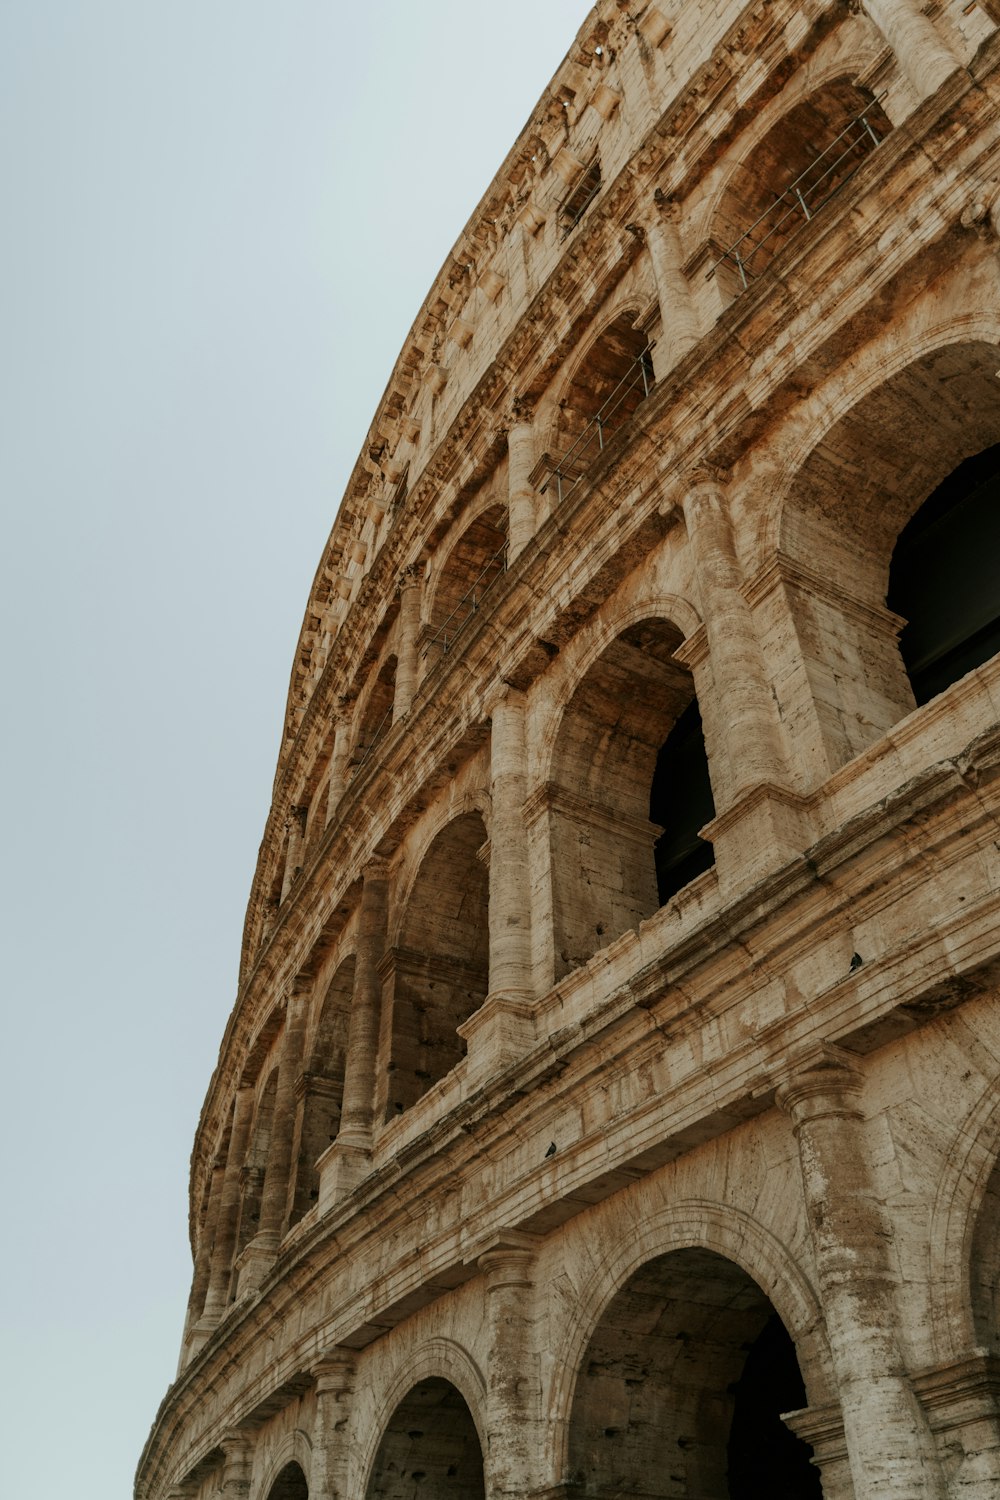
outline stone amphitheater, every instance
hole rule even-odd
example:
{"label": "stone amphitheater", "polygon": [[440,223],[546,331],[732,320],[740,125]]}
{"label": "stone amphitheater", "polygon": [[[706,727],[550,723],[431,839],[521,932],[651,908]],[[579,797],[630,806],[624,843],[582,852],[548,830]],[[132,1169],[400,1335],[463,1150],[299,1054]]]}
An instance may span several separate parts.
{"label": "stone amphitheater", "polygon": [[570,1500],[995,1500],[1000,1491],[1000,653],[1000,0],[657,0],[599,0],[426,297],[365,440],[304,611],[270,812],[249,902],[237,998],[196,1132],[189,1199],[194,1275],[179,1368],[138,1465],[136,1500]]}

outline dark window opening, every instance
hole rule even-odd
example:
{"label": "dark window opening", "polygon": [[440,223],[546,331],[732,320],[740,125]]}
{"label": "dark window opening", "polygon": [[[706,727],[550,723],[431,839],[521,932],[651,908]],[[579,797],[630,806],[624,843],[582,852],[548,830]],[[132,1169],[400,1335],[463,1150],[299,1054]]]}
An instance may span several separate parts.
{"label": "dark window opening", "polygon": [[820,1474],[810,1460],[810,1449],[781,1421],[781,1413],[803,1409],[808,1403],[792,1340],[779,1317],[774,1312],[749,1350],[741,1376],[733,1388],[734,1406],[728,1446],[729,1500],[823,1500]]}
{"label": "dark window opening", "polygon": [[302,1468],[295,1462],[291,1462],[283,1468],[268,1494],[268,1500],[308,1500],[308,1487]]}
{"label": "dark window opening", "polygon": [[595,160],[579,175],[569,193],[560,206],[559,214],[564,236],[568,234],[581,219],[600,189],[601,183],[601,172],[599,160]]}
{"label": "dark window opening", "polygon": [[899,536],[891,563],[887,605],[907,621],[899,646],[918,706],[1000,652],[1000,443],[961,463],[920,507]]}
{"label": "dark window opening", "polygon": [[712,867],[715,859],[713,845],[700,837],[699,830],[716,817],[700,713],[696,698],[692,700],[678,718],[658,754],[650,796],[650,821],[664,828],[654,847],[658,898],[661,906],[691,881]]}

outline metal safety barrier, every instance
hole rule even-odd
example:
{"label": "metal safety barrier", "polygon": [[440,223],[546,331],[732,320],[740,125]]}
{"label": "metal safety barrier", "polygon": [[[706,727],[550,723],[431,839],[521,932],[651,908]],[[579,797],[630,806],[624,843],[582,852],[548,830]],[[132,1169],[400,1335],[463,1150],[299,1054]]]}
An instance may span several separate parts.
{"label": "metal safety barrier", "polygon": [[[744,291],[751,280],[762,274],[764,267],[752,268],[751,261],[778,234],[789,219],[807,222],[852,179],[865,158],[883,142],[867,117],[869,111],[883,98],[884,94],[849,122],[830,144],[769,206],[708,270],[707,277],[712,278],[721,265],[728,262],[736,267]],[[857,152],[863,146],[863,155],[852,170],[830,187],[830,179],[840,164]],[[753,240],[754,231],[771,216],[782,202],[786,205],[784,211],[759,240]]]}
{"label": "metal safety barrier", "polygon": [[446,618],[426,643],[423,654],[427,655],[432,647],[439,646],[443,655],[450,650],[456,637],[468,621],[478,610],[489,591],[506,570],[508,545],[505,541],[503,546],[489,558],[483,568]]}
{"label": "metal safety barrier", "polygon": [[543,494],[555,480],[559,503],[570,493],[587,471],[589,457],[603,451],[606,441],[624,422],[631,413],[621,415],[621,409],[630,394],[642,386],[640,401],[647,397],[654,382],[651,354],[654,345],[651,341],[636,358],[626,374],[610,394],[564,456],[549,470],[549,476],[539,489]]}

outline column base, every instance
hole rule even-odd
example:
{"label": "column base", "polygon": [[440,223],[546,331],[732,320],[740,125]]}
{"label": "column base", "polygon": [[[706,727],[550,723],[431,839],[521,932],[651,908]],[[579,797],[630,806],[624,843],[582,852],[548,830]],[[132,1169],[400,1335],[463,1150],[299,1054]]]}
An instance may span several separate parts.
{"label": "column base", "polygon": [[466,1062],[467,1078],[473,1087],[522,1058],[536,1040],[533,999],[527,990],[498,990],[489,994],[478,1010],[457,1028],[458,1034],[467,1042],[468,1052]]}
{"label": "column base", "polygon": [[371,1170],[371,1145],[369,1139],[359,1140],[344,1139],[341,1134],[320,1157],[317,1163],[319,1185],[317,1209],[319,1217],[349,1195]]}
{"label": "column base", "polygon": [[272,1236],[257,1236],[248,1244],[235,1263],[237,1278],[237,1287],[236,1300],[239,1301],[258,1290],[273,1266],[277,1258],[278,1243]]}
{"label": "column base", "polygon": [[814,841],[806,802],[798,794],[776,786],[766,784],[753,788],[701,830],[701,835],[714,845],[720,890],[728,897],[741,893],[803,853]]}

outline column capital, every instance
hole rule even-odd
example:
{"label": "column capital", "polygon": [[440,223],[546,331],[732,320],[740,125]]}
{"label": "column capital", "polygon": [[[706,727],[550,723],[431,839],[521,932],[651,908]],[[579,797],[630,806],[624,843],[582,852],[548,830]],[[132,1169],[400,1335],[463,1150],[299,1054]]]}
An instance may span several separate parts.
{"label": "column capital", "polygon": [[859,1100],[864,1083],[864,1076],[857,1066],[858,1059],[832,1043],[823,1043],[810,1055],[800,1060],[789,1069],[776,1089],[775,1098],[779,1108],[789,1115],[795,1130],[808,1121],[829,1118],[863,1119]]}
{"label": "column capital", "polygon": [[334,1346],[319,1358],[310,1368],[310,1373],[314,1378],[318,1395],[341,1394],[352,1389],[356,1370],[357,1358],[355,1351],[341,1346]]}
{"label": "column capital", "polygon": [[366,885],[370,882],[379,881],[388,879],[390,868],[390,861],[388,857],[372,854],[364,864],[361,871],[363,880]]}
{"label": "column capital", "polygon": [[400,592],[420,586],[424,580],[426,568],[426,563],[421,559],[405,566],[400,572],[397,585]]}
{"label": "column capital", "polygon": [[525,700],[523,692],[504,680],[499,680],[489,685],[483,698],[483,710],[488,717],[492,717],[496,710],[505,706],[522,710]]}

